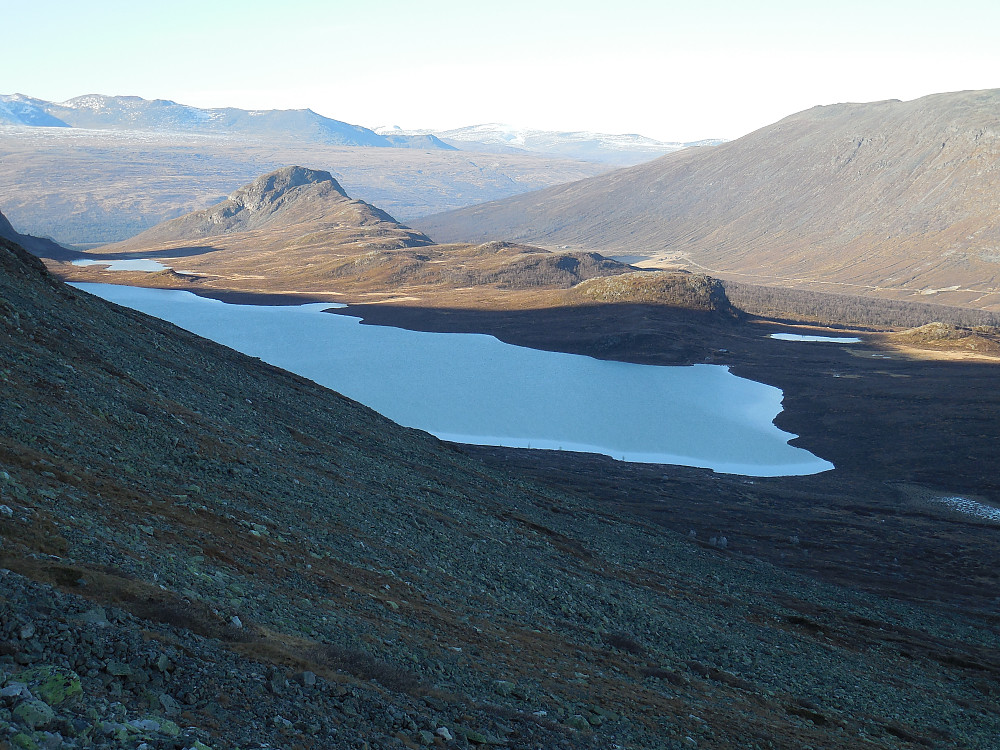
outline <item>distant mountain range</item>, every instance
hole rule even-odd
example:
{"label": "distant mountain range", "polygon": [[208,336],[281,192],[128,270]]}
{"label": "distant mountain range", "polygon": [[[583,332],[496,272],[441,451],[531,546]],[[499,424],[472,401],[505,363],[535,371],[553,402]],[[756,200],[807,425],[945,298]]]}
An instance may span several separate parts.
{"label": "distant mountain range", "polygon": [[988,309],[1000,308],[1000,89],[938,94],[915,100],[822,106],[800,112],[739,139],[710,148],[683,150],[645,164],[568,184],[421,219],[413,223],[437,242],[506,240],[647,258],[650,265],[676,264],[727,278],[755,283],[806,286],[814,290],[908,298]]}
{"label": "distant mountain range", "polygon": [[20,94],[0,95],[0,125],[114,130],[199,133],[236,135],[272,140],[285,140],[332,145],[435,150],[461,150],[482,153],[533,153],[617,165],[633,165],[688,147],[721,143],[712,139],[686,143],[659,141],[636,134],[616,135],[588,132],[562,132],[520,128],[499,124],[484,124],[437,132],[427,129],[405,130],[395,126],[372,129],[321,116],[310,109],[286,110],[247,110],[235,108],[199,108],[163,99],[149,100],[134,96],[83,95],[60,103],[47,101]]}
{"label": "distant mountain range", "polygon": [[220,133],[271,139],[288,139],[333,145],[456,150],[451,146],[430,135],[398,135],[388,138],[366,128],[322,116],[309,109],[293,110],[246,110],[234,108],[202,109],[163,99],[148,100],[133,96],[87,95],[56,103],[16,94],[0,96],[0,124],[42,127],[69,127],[86,129],[143,130],[174,132]]}
{"label": "distant mountain range", "polygon": [[374,131],[387,137],[416,137],[422,135],[438,138],[443,142],[463,150],[482,152],[507,153],[527,152],[561,156],[583,160],[625,166],[638,164],[684,148],[718,144],[725,141],[718,139],[709,139],[691,142],[662,142],[637,134],[611,134],[582,131],[554,131],[520,128],[496,122],[440,131],[423,129],[405,130],[395,126],[376,127]]}

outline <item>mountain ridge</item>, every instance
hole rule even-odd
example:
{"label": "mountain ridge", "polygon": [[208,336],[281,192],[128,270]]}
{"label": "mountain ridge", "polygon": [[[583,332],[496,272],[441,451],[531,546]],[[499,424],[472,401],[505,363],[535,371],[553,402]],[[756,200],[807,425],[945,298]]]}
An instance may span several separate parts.
{"label": "mountain ridge", "polygon": [[388,139],[367,128],[326,117],[308,109],[276,110],[246,110],[232,107],[200,108],[163,99],[149,100],[135,96],[82,95],[63,102],[50,102],[21,94],[0,95],[0,123],[38,127],[64,127],[90,129],[170,131],[234,134],[243,136],[291,139],[332,145],[392,148],[453,149],[435,138],[426,136],[411,138],[404,136]]}
{"label": "mountain ridge", "polygon": [[683,150],[638,166],[525,195],[420,219],[414,223],[439,242],[503,239],[592,250],[609,255],[645,255],[649,265],[676,263],[732,280],[791,285],[820,284],[832,289],[1000,310],[1000,167],[1000,132],[995,113],[1000,103],[1000,89],[938,94],[915,100],[819,106],[793,115],[739,139],[707,149]]}
{"label": "mountain ridge", "polygon": [[4,214],[0,211],[0,237],[18,245],[37,256],[50,258],[56,260],[68,260],[82,256],[80,253],[65,247],[48,238],[34,236],[18,232]]}

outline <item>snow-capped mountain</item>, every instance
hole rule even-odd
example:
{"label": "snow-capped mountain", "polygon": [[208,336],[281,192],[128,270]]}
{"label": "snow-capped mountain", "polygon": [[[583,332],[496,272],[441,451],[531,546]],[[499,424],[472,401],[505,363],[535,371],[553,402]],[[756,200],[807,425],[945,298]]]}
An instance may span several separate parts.
{"label": "snow-capped mountain", "polygon": [[19,94],[0,95],[0,124],[36,126],[41,127],[69,127],[68,124],[49,114],[43,106],[49,103]]}
{"label": "snow-capped mountain", "polygon": [[163,99],[149,100],[134,96],[110,96],[91,94],[56,103],[14,94],[0,97],[0,124],[109,130],[131,130],[239,135],[248,137],[334,145],[400,148],[453,149],[432,136],[420,135],[412,137],[400,135],[388,139],[367,128],[325,117],[309,109],[291,110],[245,110],[234,108],[203,109]]}
{"label": "snow-capped mountain", "polygon": [[488,123],[441,131],[422,129],[405,130],[396,126],[375,127],[375,132],[383,135],[410,136],[429,134],[435,135],[444,142],[464,150],[494,152],[510,152],[525,151],[621,165],[634,165],[688,147],[711,145],[723,142],[717,138],[691,142],[664,142],[636,134],[610,134],[585,131],[553,131],[523,128],[499,123]]}

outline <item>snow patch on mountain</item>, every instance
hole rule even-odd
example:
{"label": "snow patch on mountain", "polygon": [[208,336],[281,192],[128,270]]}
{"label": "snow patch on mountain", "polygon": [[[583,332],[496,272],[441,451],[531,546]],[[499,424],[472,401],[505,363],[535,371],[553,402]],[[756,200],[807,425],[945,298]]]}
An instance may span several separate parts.
{"label": "snow patch on mountain", "polygon": [[50,114],[41,106],[42,102],[20,94],[0,95],[0,124],[11,125],[23,125],[39,127],[69,127],[66,123]]}
{"label": "snow patch on mountain", "polygon": [[501,123],[485,123],[447,130],[417,129],[408,130],[395,125],[375,128],[375,132],[384,135],[432,135],[463,150],[510,151],[523,151],[617,164],[634,164],[689,147],[711,145],[723,142],[717,138],[691,142],[664,142],[637,134],[612,134],[589,131],[555,131],[527,128]]}

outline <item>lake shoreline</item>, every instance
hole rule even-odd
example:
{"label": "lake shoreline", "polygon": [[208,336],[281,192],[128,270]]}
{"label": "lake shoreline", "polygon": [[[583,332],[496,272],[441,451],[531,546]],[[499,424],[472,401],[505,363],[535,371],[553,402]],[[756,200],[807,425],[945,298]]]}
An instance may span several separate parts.
{"label": "lake shoreline", "polygon": [[732,375],[725,366],[700,364],[686,367],[643,365],[511,345],[486,334],[427,333],[391,326],[362,326],[352,317],[320,315],[329,302],[291,307],[229,305],[181,291],[113,285],[75,284],[77,288],[161,318],[227,346],[303,376],[362,403],[402,425],[473,443],[595,451],[626,461],[676,463],[753,476],[807,474],[833,469],[831,463],[789,443],[794,436],[775,427],[772,420],[780,412],[782,395],[777,388]]}
{"label": "lake shoreline", "polygon": [[800,436],[791,442],[833,462],[837,469],[806,477],[748,478],[685,467],[621,463],[593,454],[467,446],[458,449],[547,484],[599,499],[610,511],[627,510],[683,535],[695,530],[697,543],[708,546],[712,536],[727,536],[727,554],[748,555],[858,589],[986,615],[1000,624],[1000,549],[998,524],[958,513],[929,498],[961,495],[995,505],[1000,502],[997,443],[981,436],[1000,434],[1000,366],[992,362],[921,359],[901,354],[865,331],[862,343],[842,345],[788,342],[768,338],[775,331],[822,334],[828,329],[751,320],[738,324],[721,324],[708,317],[648,305],[491,312],[383,305],[350,305],[330,313],[359,317],[368,325],[390,325],[430,331],[476,331],[521,345],[650,364],[726,363],[734,374],[782,389],[783,409],[774,422],[782,429]]}

